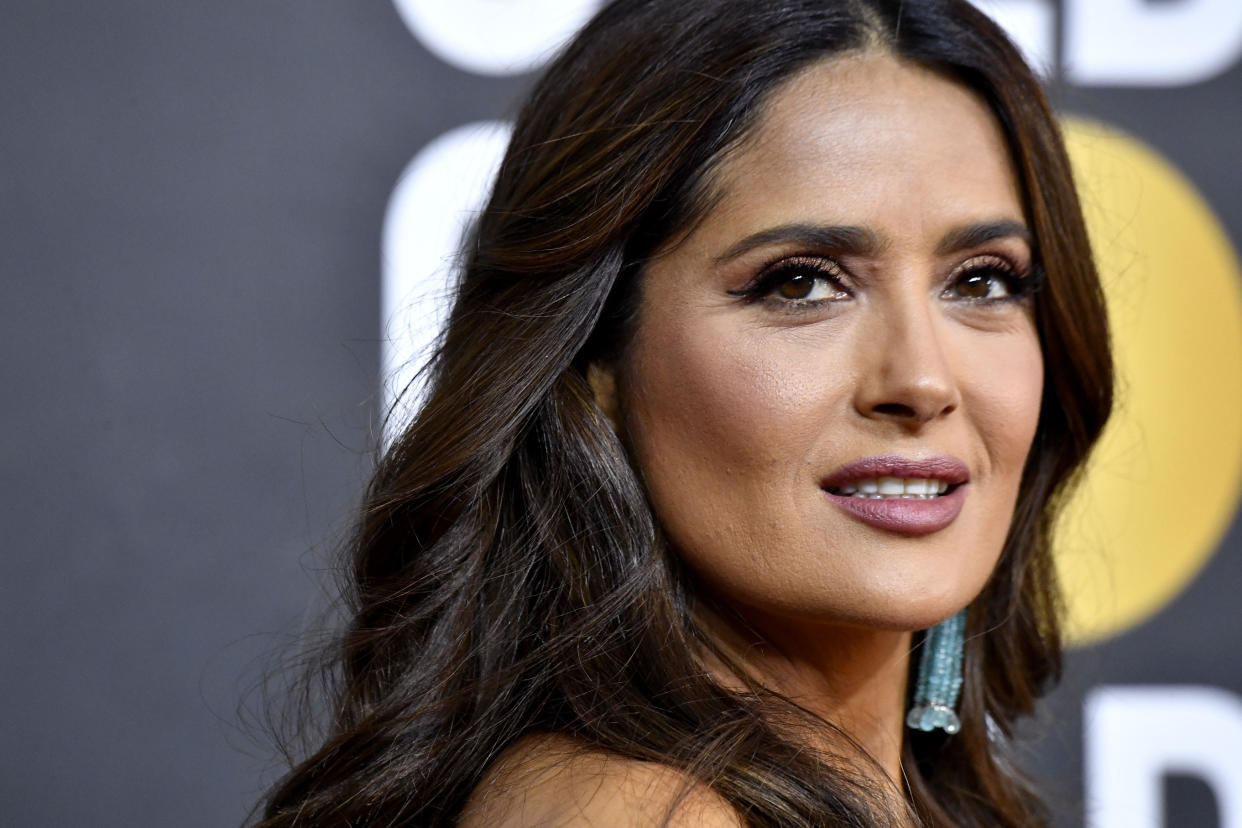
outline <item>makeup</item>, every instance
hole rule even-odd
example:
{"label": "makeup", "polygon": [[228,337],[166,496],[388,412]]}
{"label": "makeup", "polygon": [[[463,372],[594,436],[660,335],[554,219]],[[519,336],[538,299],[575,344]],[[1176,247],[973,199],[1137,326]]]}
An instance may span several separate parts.
{"label": "makeup", "polygon": [[958,516],[969,492],[969,468],[957,458],[943,456],[920,459],[908,459],[894,454],[861,458],[839,468],[821,482],[821,487],[830,502],[866,524],[890,532],[911,535],[929,534],[947,528]]}
{"label": "makeup", "polygon": [[770,622],[770,634],[796,636],[827,625],[890,630],[920,630],[958,611],[980,593],[1002,552],[1041,404],[1044,364],[1028,291],[1039,283],[1039,263],[1004,133],[975,93],[917,67],[878,58],[816,66],[773,97],[752,140],[720,163],[718,200],[687,237],[645,265],[631,343],[612,367],[622,431],[672,555],[724,603]]}

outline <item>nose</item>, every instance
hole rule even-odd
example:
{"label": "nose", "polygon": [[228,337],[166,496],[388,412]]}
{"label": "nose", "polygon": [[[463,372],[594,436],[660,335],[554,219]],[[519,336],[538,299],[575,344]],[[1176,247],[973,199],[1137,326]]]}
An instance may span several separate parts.
{"label": "nose", "polygon": [[962,400],[951,360],[947,358],[944,321],[925,298],[908,297],[904,300],[890,305],[875,315],[861,343],[861,371],[855,395],[855,409],[868,419],[892,422],[912,431],[955,411]]}

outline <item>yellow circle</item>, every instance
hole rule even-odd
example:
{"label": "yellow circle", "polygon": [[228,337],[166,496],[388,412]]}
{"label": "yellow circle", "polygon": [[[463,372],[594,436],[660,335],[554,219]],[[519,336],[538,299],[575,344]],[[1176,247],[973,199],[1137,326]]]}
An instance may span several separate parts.
{"label": "yellow circle", "polygon": [[1220,224],[1192,184],[1155,151],[1115,129],[1070,118],[1065,124],[1066,139],[1108,302],[1118,376],[1117,406],[1088,468],[1084,484],[1067,508],[1057,532],[1057,560],[1068,607],[1067,639],[1073,644],[1087,644],[1111,637],[1144,621],[1176,597],[1207,562],[1235,513],[1242,483],[1242,281],[1238,260]]}

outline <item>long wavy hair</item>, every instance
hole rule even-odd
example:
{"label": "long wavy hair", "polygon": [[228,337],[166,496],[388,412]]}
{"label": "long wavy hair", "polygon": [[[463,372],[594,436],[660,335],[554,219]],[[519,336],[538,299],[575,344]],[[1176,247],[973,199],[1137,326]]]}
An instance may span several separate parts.
{"label": "long wavy hair", "polygon": [[[964,0],[617,0],[606,5],[546,71],[521,112],[491,197],[466,243],[453,310],[430,368],[425,404],[380,458],[347,549],[347,626],[327,652],[328,699],[324,740],[268,793],[257,821],[264,828],[300,825],[452,825],[493,760],[526,734],[561,734],[595,751],[672,766],[718,793],[752,826],[873,825],[1031,826],[1046,823],[1045,809],[1009,755],[1015,724],[1060,675],[1059,600],[1049,542],[1055,514],[1111,411],[1112,369],[1103,300],[1062,139],[1039,84],[1003,31]],[[751,132],[774,88],[813,62],[870,48],[937,71],[975,91],[990,106],[1008,141],[1047,285],[1032,300],[1045,363],[1044,400],[1008,537],[995,572],[969,610],[960,734],[910,733],[903,748],[909,803],[893,805],[848,759],[811,752],[780,724],[807,714],[763,688],[725,689],[704,672],[699,655],[712,641],[696,621],[696,586],[664,539],[637,473],[585,380],[588,365],[625,351],[646,257],[693,227],[712,206],[711,172]]]}

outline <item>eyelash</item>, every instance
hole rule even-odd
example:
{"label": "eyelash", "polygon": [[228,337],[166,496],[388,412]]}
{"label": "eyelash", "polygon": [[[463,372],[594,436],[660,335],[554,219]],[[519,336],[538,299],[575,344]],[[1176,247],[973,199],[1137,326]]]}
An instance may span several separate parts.
{"label": "eyelash", "polygon": [[[799,255],[782,259],[765,266],[746,288],[728,293],[750,302],[772,300],[792,312],[812,309],[828,303],[842,301],[837,298],[812,299],[778,298],[773,296],[777,288],[800,276],[809,276],[817,282],[824,281],[840,292],[849,294],[849,290],[840,281],[845,272],[837,262],[829,257]],[[1045,273],[1041,267],[1035,266],[1021,270],[1005,258],[990,253],[971,258],[954,270],[946,283],[945,291],[969,277],[980,273],[999,279],[1004,285],[1008,295],[997,297],[961,297],[955,300],[976,305],[990,305],[1020,303],[1043,287]]]}
{"label": "eyelash", "polygon": [[786,298],[778,299],[773,296],[778,287],[800,276],[810,276],[815,282],[824,281],[840,292],[849,293],[841,284],[840,277],[845,274],[841,267],[831,258],[800,255],[779,260],[764,267],[750,284],[740,290],[728,292],[732,295],[738,296],[749,302],[754,302],[772,299],[795,310],[799,310],[839,300],[830,298],[814,300]]}

